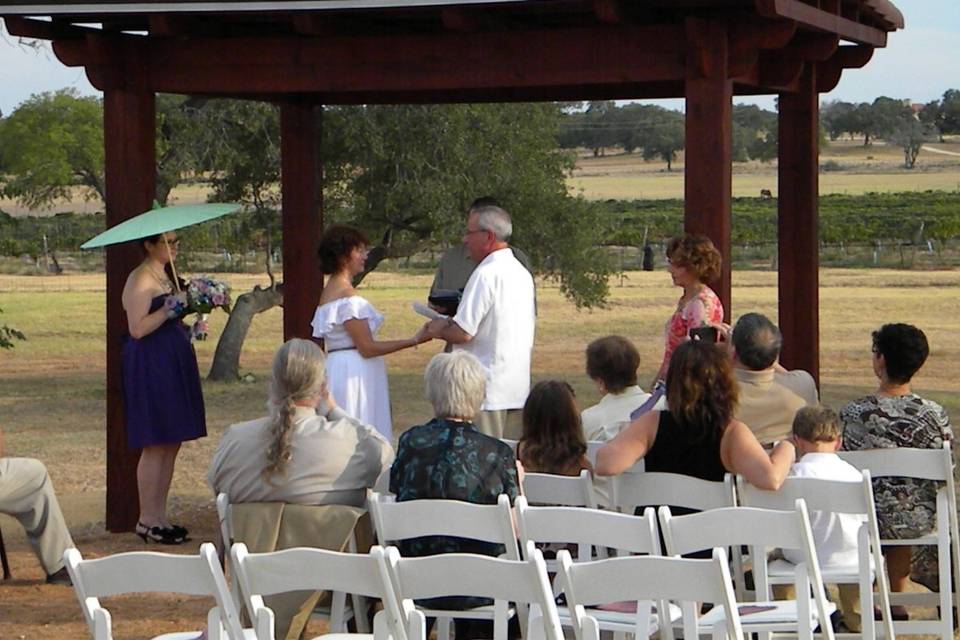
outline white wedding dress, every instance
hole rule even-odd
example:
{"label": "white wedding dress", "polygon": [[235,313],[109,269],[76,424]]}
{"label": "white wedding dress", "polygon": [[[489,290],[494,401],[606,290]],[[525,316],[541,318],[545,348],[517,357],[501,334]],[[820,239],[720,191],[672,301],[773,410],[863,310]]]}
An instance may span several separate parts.
{"label": "white wedding dress", "polygon": [[353,295],[328,302],[318,307],[312,322],[313,336],[324,339],[327,352],[326,366],[327,384],[337,405],[349,415],[363,423],[373,426],[388,439],[392,441],[392,423],[386,366],[383,357],[365,358],[357,350],[344,325],[347,320],[355,319],[366,320],[373,337],[385,319],[364,297]]}

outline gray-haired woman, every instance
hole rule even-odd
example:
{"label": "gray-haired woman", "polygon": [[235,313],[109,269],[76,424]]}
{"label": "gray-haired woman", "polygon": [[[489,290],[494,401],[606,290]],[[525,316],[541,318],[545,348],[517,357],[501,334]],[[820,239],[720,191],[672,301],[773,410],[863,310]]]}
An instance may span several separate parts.
{"label": "gray-haired woman", "polygon": [[317,345],[308,340],[292,339],[281,346],[274,356],[267,417],[232,425],[224,435],[213,458],[208,474],[208,482],[216,493],[226,493],[232,503],[270,501],[306,504],[338,504],[360,506],[364,504],[366,491],[393,459],[393,451],[389,442],[372,427],[354,420],[335,405],[326,385],[324,354]]}
{"label": "gray-haired woman", "polygon": [[[485,372],[478,358],[466,352],[439,353],[428,363],[425,373],[425,396],[433,406],[435,418],[426,424],[413,427],[402,434],[399,440],[396,459],[391,469],[390,488],[399,501],[423,499],[449,499],[482,504],[496,504],[500,493],[508,495],[511,501],[519,495],[520,478],[513,450],[507,443],[479,432],[471,422],[479,411],[485,395]],[[446,536],[430,536],[400,541],[399,546],[402,555],[415,557],[445,553],[472,553],[497,556],[504,552],[503,545]],[[455,596],[424,600],[423,605],[441,609],[455,609],[486,605],[493,601],[483,598]],[[456,636],[462,638],[489,637],[493,629],[475,628],[477,621],[456,620]]]}

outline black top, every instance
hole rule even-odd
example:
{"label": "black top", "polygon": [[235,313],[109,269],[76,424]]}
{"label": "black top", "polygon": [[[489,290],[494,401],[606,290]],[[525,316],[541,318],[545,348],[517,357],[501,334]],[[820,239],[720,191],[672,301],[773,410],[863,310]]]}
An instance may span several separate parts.
{"label": "black top", "polygon": [[669,411],[662,411],[659,418],[658,429],[654,443],[644,457],[646,471],[674,473],[690,476],[709,481],[723,481],[726,471],[721,460],[720,451],[720,444],[722,433],[719,427],[714,425],[704,426],[694,431],[688,427],[681,427],[674,419]]}

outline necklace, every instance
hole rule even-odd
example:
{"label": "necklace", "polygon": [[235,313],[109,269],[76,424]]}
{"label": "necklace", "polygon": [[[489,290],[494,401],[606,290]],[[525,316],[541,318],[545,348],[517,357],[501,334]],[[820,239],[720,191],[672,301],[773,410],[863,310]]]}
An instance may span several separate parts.
{"label": "necklace", "polygon": [[144,265],[148,271],[153,277],[160,285],[162,289],[166,292],[172,291],[172,284],[168,277],[161,277],[152,266],[147,262],[143,262]]}

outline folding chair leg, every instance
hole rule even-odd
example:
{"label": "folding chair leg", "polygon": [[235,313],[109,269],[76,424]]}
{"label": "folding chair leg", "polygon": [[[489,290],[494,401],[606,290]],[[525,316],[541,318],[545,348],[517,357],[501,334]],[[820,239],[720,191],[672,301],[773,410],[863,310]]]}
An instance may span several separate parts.
{"label": "folding chair leg", "polygon": [[371,632],[367,616],[367,601],[363,596],[356,594],[351,594],[351,598],[353,610],[353,615],[357,632],[363,634],[368,634]]}
{"label": "folding chair leg", "polygon": [[437,626],[437,640],[451,640],[451,618],[447,616],[436,619]]}
{"label": "folding chair leg", "polygon": [[346,594],[342,592],[333,592],[331,596],[331,606],[329,627],[331,633],[343,633],[347,632],[345,616],[345,610]]}
{"label": "folding chair leg", "polygon": [[3,580],[11,580],[11,574],[7,556],[5,546],[2,535],[2,531],[0,531],[0,564],[2,564],[2,568]]}

